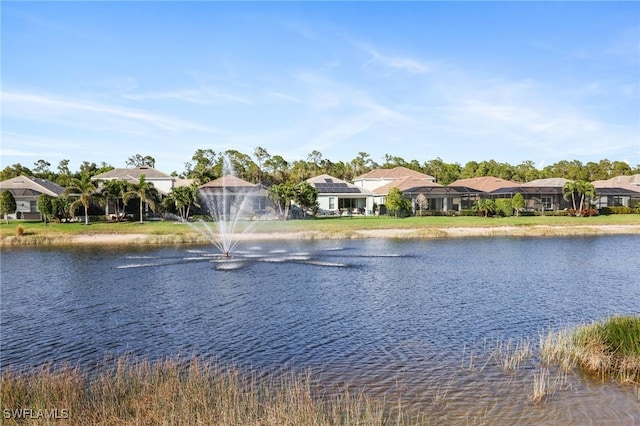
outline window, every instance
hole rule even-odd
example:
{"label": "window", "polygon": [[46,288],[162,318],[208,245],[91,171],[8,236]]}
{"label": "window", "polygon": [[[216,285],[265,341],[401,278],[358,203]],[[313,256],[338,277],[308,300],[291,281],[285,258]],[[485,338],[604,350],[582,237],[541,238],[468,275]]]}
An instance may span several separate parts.
{"label": "window", "polygon": [[329,205],[329,210],[335,210],[335,198],[333,197],[329,197],[329,201],[328,199]]}
{"label": "window", "polygon": [[552,210],[553,208],[553,197],[551,196],[542,196],[541,199],[542,204],[545,210]]}
{"label": "window", "polygon": [[37,213],[38,212],[37,205],[37,201],[33,200],[31,201],[29,201],[29,212],[33,213]]}

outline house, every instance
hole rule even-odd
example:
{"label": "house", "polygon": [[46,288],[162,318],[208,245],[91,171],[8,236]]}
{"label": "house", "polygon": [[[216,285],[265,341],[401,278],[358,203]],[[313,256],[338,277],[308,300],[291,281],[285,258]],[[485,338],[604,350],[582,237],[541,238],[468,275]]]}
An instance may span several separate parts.
{"label": "house", "polygon": [[453,206],[459,206],[459,210],[466,209],[471,209],[478,200],[484,198],[499,198],[510,197],[515,193],[515,189],[519,187],[519,183],[514,182],[491,176],[478,177],[459,179],[449,184],[448,187],[456,191],[459,195],[454,199]]}
{"label": "house", "polygon": [[353,184],[357,186],[371,190],[384,186],[396,180],[409,177],[417,179],[424,179],[434,183],[437,180],[432,176],[428,175],[400,166],[389,169],[375,169],[368,172],[353,179]]}
{"label": "house", "polygon": [[414,210],[445,210],[452,207],[448,200],[450,193],[446,188],[436,183],[436,179],[432,176],[428,175],[400,166],[389,169],[375,169],[360,176],[356,177],[353,181],[355,186],[367,189],[374,193],[373,203],[384,207],[390,189],[395,187],[401,190],[406,197],[411,199],[412,205]]}
{"label": "house", "polygon": [[235,176],[228,174],[199,186],[198,191],[199,197],[201,201],[201,208],[205,209],[207,213],[218,219],[230,219],[234,217],[253,217],[259,215],[264,215],[270,206],[267,201],[267,190],[261,185],[253,184]]}
{"label": "house", "polygon": [[498,189],[491,192],[492,198],[511,198],[517,193],[522,194],[525,200],[525,210],[534,211],[557,211],[572,208],[571,201],[564,198],[563,189],[566,183],[571,181],[564,178],[547,178],[534,180],[523,184],[515,184],[515,186]]}
{"label": "house", "polygon": [[459,209],[459,204],[454,205],[454,201],[460,194],[453,188],[443,186],[429,179],[410,177],[404,177],[390,182],[373,190],[376,201],[381,205],[386,205],[386,197],[392,188],[396,188],[402,191],[404,197],[411,200],[413,214],[423,215],[430,211],[447,211]]}
{"label": "house", "polygon": [[605,180],[601,180],[592,182],[596,190],[596,197],[592,201],[598,210],[605,207],[635,207],[640,201],[640,174],[629,176],[620,176]]}
{"label": "house", "polygon": [[43,219],[37,207],[37,200],[40,195],[45,194],[54,197],[58,197],[64,192],[64,188],[57,184],[48,180],[23,175],[0,182],[0,191],[5,190],[10,190],[16,201],[17,209],[15,213],[9,215],[9,218],[16,219]]}
{"label": "house", "polygon": [[146,181],[153,184],[161,195],[167,195],[173,187],[180,186],[187,186],[191,184],[192,180],[179,179],[154,168],[146,166],[131,168],[115,168],[109,171],[94,176],[90,179],[97,181],[112,180],[123,180],[132,183],[138,183],[143,174]]}
{"label": "house", "polygon": [[326,174],[324,174],[305,180],[312,186],[318,190],[318,202],[320,210],[330,214],[339,214],[343,213],[352,214],[363,214],[368,215],[373,214],[373,192],[365,188],[354,185]]}
{"label": "house", "polygon": [[[167,174],[152,167],[145,166],[130,168],[115,168],[106,172],[101,173],[92,177],[91,180],[96,181],[120,180],[135,184],[139,183],[140,177],[144,175],[146,181],[152,184],[159,194],[161,198],[169,194],[174,187],[184,186],[188,186],[192,184],[194,180],[186,179],[181,179]],[[117,210],[113,203],[109,202],[105,207],[105,214],[113,218],[116,216],[109,213]],[[148,205],[146,209],[148,213]]]}

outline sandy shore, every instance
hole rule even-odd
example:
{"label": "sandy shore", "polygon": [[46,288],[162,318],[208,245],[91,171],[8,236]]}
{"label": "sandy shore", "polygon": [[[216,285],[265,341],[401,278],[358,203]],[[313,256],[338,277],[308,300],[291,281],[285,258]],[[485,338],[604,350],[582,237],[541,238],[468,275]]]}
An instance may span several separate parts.
{"label": "sandy shore", "polygon": [[[636,225],[556,226],[533,226],[521,227],[515,226],[493,227],[435,227],[408,229],[365,229],[346,232],[342,234],[325,234],[317,231],[239,234],[237,238],[244,241],[279,240],[308,240],[341,239],[386,238],[412,239],[480,237],[522,237],[611,235],[620,234],[640,234],[640,224]],[[173,235],[161,236],[145,234],[85,234],[74,236],[61,243],[106,245],[115,244],[155,244],[172,242]],[[202,242],[206,241],[203,237],[195,236],[191,240],[175,242]]]}

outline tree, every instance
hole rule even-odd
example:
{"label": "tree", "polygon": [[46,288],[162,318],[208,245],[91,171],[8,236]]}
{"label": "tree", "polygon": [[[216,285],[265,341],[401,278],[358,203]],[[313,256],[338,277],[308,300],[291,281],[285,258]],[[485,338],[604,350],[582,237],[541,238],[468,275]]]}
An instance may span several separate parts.
{"label": "tree", "polygon": [[218,156],[215,151],[208,149],[197,149],[192,158],[195,164],[189,162],[185,163],[185,176],[190,179],[194,179],[198,184],[203,184],[221,176],[221,170],[217,171],[214,168],[218,162]]}
{"label": "tree", "polygon": [[195,183],[189,186],[174,187],[163,202],[176,209],[180,217],[182,222],[184,222],[188,219],[190,211],[192,205],[199,207],[198,203],[197,192],[198,187]]}
{"label": "tree", "polygon": [[48,220],[53,216],[53,208],[52,197],[46,194],[41,194],[37,199],[37,205],[38,209],[42,215],[46,225]]}
{"label": "tree", "polygon": [[33,174],[31,170],[23,166],[19,163],[10,166],[6,166],[0,173],[0,181],[8,180],[9,179],[23,175],[26,176],[30,176]]}
{"label": "tree", "polygon": [[8,214],[15,213],[17,209],[17,205],[14,197],[12,193],[8,190],[4,190],[0,192],[0,214],[4,215],[5,220],[8,225]]}
{"label": "tree", "polygon": [[477,200],[474,204],[473,209],[478,212],[483,213],[484,217],[488,217],[490,213],[495,213],[496,209],[496,204],[493,199],[484,198]]}
{"label": "tree", "polygon": [[300,183],[295,186],[294,199],[296,203],[300,206],[305,214],[307,210],[311,210],[314,216],[317,213],[319,206],[317,199],[318,197],[318,190],[310,184],[305,181]]}
{"label": "tree", "polygon": [[580,197],[580,203],[579,208],[580,214],[582,214],[584,203],[585,197],[589,197],[591,199],[595,198],[596,193],[594,185],[589,182],[583,181],[577,181],[576,184],[576,190]]}
{"label": "tree", "polygon": [[285,183],[273,185],[268,189],[267,194],[267,198],[274,202],[278,209],[279,215],[281,220],[286,220],[288,216],[289,209],[291,201],[295,195],[295,189],[293,185]]}
{"label": "tree", "polygon": [[147,156],[143,156],[139,154],[135,154],[127,159],[126,166],[133,167],[151,167],[151,168],[155,167],[155,162],[156,162],[154,158],[148,155]]}
{"label": "tree", "polygon": [[386,198],[386,203],[387,210],[393,212],[397,219],[399,212],[411,212],[411,201],[403,197],[403,193],[396,186],[390,189]]}
{"label": "tree", "polygon": [[154,185],[146,180],[144,174],[142,174],[139,179],[139,183],[130,184],[129,190],[123,194],[123,200],[126,204],[131,198],[136,198],[140,200],[140,223],[143,223],[143,218],[144,204],[146,203],[152,211],[155,211],[158,194],[157,190]]}
{"label": "tree", "polygon": [[82,178],[72,178],[69,185],[65,190],[65,194],[79,197],[71,203],[70,208],[71,212],[74,212],[81,204],[84,208],[85,214],[85,224],[88,225],[89,223],[88,209],[90,204],[91,199],[97,196],[97,188],[93,181],[91,181],[89,175],[82,175]]}
{"label": "tree", "polygon": [[128,184],[126,180],[111,179],[103,182],[102,189],[102,194],[104,198],[104,202],[107,204],[111,201],[113,201],[115,209],[116,220],[119,222],[124,215],[124,206],[122,206],[122,212],[120,206],[121,208],[120,202],[128,188]]}
{"label": "tree", "polygon": [[577,183],[574,181],[567,181],[562,188],[563,198],[568,201],[570,199],[571,199],[574,212],[575,210],[576,212],[576,201],[575,199],[577,191]]}
{"label": "tree", "polygon": [[71,202],[68,197],[64,193],[52,199],[52,215],[60,222],[65,221],[69,221],[71,218]]}
{"label": "tree", "polygon": [[524,197],[521,193],[517,193],[513,196],[512,201],[512,206],[515,210],[516,214],[516,216],[519,216],[520,211],[524,209],[525,205],[525,201]]}
{"label": "tree", "polygon": [[499,214],[502,217],[509,217],[513,215],[513,210],[512,199],[508,198],[500,198],[495,200],[495,212]]}

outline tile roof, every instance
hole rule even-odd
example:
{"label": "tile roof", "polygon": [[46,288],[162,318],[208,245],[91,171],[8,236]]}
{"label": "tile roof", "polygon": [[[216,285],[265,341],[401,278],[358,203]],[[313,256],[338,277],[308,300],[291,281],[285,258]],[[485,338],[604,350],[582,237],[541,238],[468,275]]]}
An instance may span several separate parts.
{"label": "tile roof", "polygon": [[391,188],[397,188],[401,191],[408,191],[414,189],[427,187],[440,188],[444,188],[443,186],[430,180],[426,178],[405,177],[400,179],[393,180],[393,181],[381,186],[374,189],[373,192],[378,195],[386,195]]}
{"label": "tile roof", "polygon": [[138,181],[141,175],[144,175],[146,179],[173,179],[173,177],[163,172],[151,167],[137,167],[133,168],[116,168],[106,172],[96,175],[92,178],[93,180],[106,179],[116,179]]}
{"label": "tile roof", "polygon": [[200,186],[199,188],[219,188],[228,187],[226,188],[235,187],[246,187],[252,188],[256,186],[256,185],[232,175],[228,174],[214,180],[206,183]]}
{"label": "tile roof", "polygon": [[640,185],[640,174],[637,174],[633,175],[619,176],[606,180],[612,182],[619,183],[635,185]]}
{"label": "tile roof", "polygon": [[371,179],[397,179],[409,177],[420,178],[435,180],[435,178],[429,175],[424,174],[407,168],[405,167],[399,166],[391,169],[375,169],[362,175],[355,178],[354,180]]}
{"label": "tile roof", "polygon": [[570,180],[563,178],[549,178],[545,179],[539,179],[528,182],[521,185],[521,186],[526,187],[558,187],[562,188],[568,182],[570,182]]}
{"label": "tile roof", "polygon": [[450,187],[465,187],[484,192],[491,192],[500,189],[506,188],[519,187],[519,183],[514,182],[491,176],[487,176],[485,177],[479,177],[463,179],[459,179],[449,184]]}

